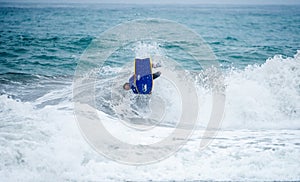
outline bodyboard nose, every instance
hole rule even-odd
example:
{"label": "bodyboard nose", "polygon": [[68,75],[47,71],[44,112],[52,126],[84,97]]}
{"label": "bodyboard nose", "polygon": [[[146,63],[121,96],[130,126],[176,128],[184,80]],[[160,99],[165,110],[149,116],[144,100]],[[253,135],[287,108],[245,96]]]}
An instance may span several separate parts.
{"label": "bodyboard nose", "polygon": [[138,59],[135,59],[135,68],[136,82],[136,86],[139,94],[151,94],[152,89],[153,85],[152,67],[152,63],[150,58],[140,59],[136,58]]}

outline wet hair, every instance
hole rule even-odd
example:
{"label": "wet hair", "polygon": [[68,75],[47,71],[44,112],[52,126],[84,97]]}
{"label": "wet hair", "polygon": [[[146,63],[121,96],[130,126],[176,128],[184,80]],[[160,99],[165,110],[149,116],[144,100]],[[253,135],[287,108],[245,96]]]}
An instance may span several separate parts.
{"label": "wet hair", "polygon": [[125,89],[125,86],[130,83],[126,82],[123,86],[123,89]]}

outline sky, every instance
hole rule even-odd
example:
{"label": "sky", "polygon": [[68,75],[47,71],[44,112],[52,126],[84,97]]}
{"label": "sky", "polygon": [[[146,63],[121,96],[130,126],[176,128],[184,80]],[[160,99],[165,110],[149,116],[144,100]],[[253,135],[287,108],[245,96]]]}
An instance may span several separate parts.
{"label": "sky", "polygon": [[58,2],[65,3],[85,3],[83,4],[90,3],[112,3],[133,4],[300,4],[300,0],[0,0],[0,2],[28,2],[55,3],[60,3]]}

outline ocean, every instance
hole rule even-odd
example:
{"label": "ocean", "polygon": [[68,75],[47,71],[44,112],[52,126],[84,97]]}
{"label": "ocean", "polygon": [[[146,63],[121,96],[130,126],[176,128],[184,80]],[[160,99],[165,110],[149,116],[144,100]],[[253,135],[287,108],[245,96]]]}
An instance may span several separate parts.
{"label": "ocean", "polygon": [[[146,5],[122,4],[0,3],[0,155],[0,181],[118,181],[131,180],[135,181],[232,180],[300,180],[300,127],[300,5]],[[127,47],[116,50],[102,68],[96,67],[96,89],[95,106],[100,119],[105,120],[105,126],[122,141],[137,144],[144,141],[121,128],[120,117],[127,119],[134,115],[143,117],[147,115],[147,109],[138,110],[134,102],[143,103],[147,102],[147,97],[137,101],[132,93],[117,89],[118,95],[112,90],[128,80],[133,68],[126,63],[133,62],[135,55],[141,55],[148,51],[153,51],[160,56],[174,58],[191,78],[196,88],[200,104],[199,111],[199,119],[192,135],[179,150],[161,160],[145,165],[127,165],[100,154],[88,142],[77,122],[78,117],[74,111],[74,76],[79,65],[93,43],[104,33],[120,24],[131,22],[137,19],[150,19],[170,20],[186,27],[198,34],[213,52],[223,76],[226,97],[224,114],[220,128],[214,140],[205,148],[200,150],[201,132],[206,128],[212,104],[212,93],[203,80],[203,69],[191,61],[186,64],[185,56],[180,57],[180,52],[174,51],[172,45],[165,46],[158,42],[139,42]],[[156,126],[158,130],[145,136],[147,140],[159,141],[176,128],[176,122],[180,116],[180,95],[170,90],[171,86],[161,78],[156,79],[151,100],[164,97],[167,108],[165,121]],[[153,59],[163,65],[162,75],[169,70],[163,61]],[[108,48],[104,46],[100,49],[105,52]],[[135,123],[138,127],[142,123]]]}

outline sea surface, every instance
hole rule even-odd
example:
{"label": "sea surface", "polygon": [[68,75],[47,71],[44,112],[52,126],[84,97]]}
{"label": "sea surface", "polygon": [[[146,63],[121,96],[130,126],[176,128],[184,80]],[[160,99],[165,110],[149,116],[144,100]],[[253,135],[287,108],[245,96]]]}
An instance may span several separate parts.
{"label": "sea surface", "polygon": [[[77,181],[164,180],[289,180],[300,180],[300,114],[300,5],[175,5],[61,4],[18,3],[0,3],[0,181]],[[82,55],[92,42],[104,32],[119,24],[133,20],[150,18],[165,19],[182,24],[200,35],[214,53],[224,76],[226,101],[224,118],[219,132],[214,141],[205,150],[199,150],[200,132],[205,127],[207,122],[199,122],[198,128],[187,144],[174,155],[154,164],[135,166],[120,164],[97,153],[86,141],[81,133],[74,116],[72,84],[76,68]],[[119,121],[115,116],[116,112],[112,106],[113,98],[101,93],[104,83],[98,82],[97,108],[102,117],[108,119],[108,125],[117,127]],[[189,65],[186,71],[193,70],[194,83],[198,90],[198,94],[203,105],[200,115],[209,115],[211,104],[211,94],[201,80],[201,69],[197,75],[194,69],[195,65]],[[115,83],[113,79],[109,79],[111,74],[117,75],[121,71],[122,63],[128,62],[128,55],[116,52],[118,62],[112,62],[104,67],[104,72],[99,76]],[[153,94],[172,100],[178,100],[177,96],[160,91],[166,87],[158,80]],[[135,50],[152,49],[161,49],[159,43],[153,43],[149,45],[137,44]],[[172,130],[175,124],[171,121],[162,127]],[[169,111],[171,117],[179,112],[171,107]],[[157,133],[156,139],[164,137],[164,133]],[[128,92],[124,97],[135,97]],[[131,140],[127,134],[121,137]]]}

